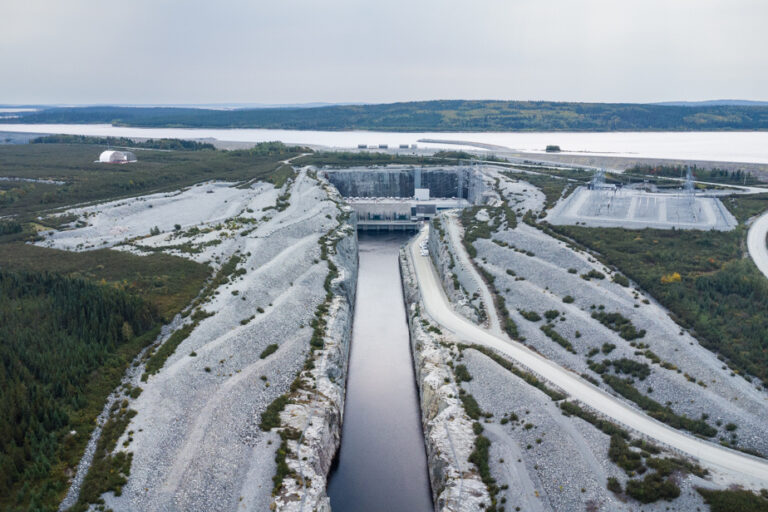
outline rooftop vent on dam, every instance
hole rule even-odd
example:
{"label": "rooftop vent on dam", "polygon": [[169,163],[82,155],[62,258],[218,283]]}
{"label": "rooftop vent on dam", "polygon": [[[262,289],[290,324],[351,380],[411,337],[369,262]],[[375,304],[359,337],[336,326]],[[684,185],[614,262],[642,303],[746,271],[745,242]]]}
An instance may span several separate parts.
{"label": "rooftop vent on dam", "polygon": [[391,166],[382,168],[360,168],[325,170],[329,180],[347,200],[356,213],[358,230],[416,230],[420,223],[447,209],[463,208],[480,202],[484,188],[483,181],[479,171],[471,167],[417,167]]}

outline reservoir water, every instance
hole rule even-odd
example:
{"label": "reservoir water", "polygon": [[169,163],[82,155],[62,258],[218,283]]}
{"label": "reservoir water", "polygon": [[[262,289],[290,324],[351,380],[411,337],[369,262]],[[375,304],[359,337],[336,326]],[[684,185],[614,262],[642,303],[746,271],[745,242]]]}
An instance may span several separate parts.
{"label": "reservoir water", "polygon": [[0,131],[32,133],[47,133],[100,136],[191,139],[202,138],[214,138],[222,141],[257,142],[280,140],[285,143],[308,144],[342,148],[356,148],[358,144],[376,145],[385,144],[395,148],[402,144],[418,144],[420,148],[472,149],[471,145],[451,145],[440,143],[424,143],[423,139],[486,144],[494,145],[516,151],[542,153],[548,144],[560,145],[564,153],[577,153],[618,156],[742,162],[768,163],[768,131],[758,132],[403,132],[338,131],[252,129],[170,128],[146,128],[113,126],[105,124],[19,124],[0,124]]}
{"label": "reservoir water", "polygon": [[376,235],[361,233],[359,237],[359,274],[342,435],[338,462],[329,479],[328,491],[333,512],[428,512],[433,510],[416,387],[398,265],[398,250],[409,236],[404,233]]}

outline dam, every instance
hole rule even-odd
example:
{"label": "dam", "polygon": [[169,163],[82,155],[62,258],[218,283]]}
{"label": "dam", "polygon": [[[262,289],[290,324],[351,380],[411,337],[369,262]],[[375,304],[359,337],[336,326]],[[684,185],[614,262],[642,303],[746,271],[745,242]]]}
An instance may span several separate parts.
{"label": "dam", "polygon": [[365,168],[333,169],[324,171],[327,178],[339,191],[356,213],[358,231],[415,231],[425,221],[446,210],[467,207],[480,202],[485,188],[481,173],[473,166],[434,167],[388,166],[379,168]]}

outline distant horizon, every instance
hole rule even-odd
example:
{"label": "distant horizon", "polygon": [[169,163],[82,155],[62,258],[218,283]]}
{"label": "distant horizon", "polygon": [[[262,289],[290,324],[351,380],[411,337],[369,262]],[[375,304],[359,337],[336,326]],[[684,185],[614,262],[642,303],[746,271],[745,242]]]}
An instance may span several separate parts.
{"label": "distant horizon", "polygon": [[694,100],[669,100],[648,102],[634,101],[593,101],[538,99],[510,99],[488,98],[477,99],[459,98],[434,98],[409,100],[357,102],[353,101],[333,102],[315,102],[311,101],[290,103],[245,102],[193,102],[175,103],[153,102],[146,103],[118,102],[71,103],[67,102],[37,103],[0,103],[0,108],[33,108],[37,107],[62,108],[110,107],[133,108],[192,108],[225,110],[230,109],[309,108],[340,106],[385,105],[405,103],[419,103],[437,101],[473,101],[543,103],[597,104],[651,105],[664,106],[706,106],[729,105],[754,106],[768,106],[768,100],[761,100],[737,98],[729,98]]}

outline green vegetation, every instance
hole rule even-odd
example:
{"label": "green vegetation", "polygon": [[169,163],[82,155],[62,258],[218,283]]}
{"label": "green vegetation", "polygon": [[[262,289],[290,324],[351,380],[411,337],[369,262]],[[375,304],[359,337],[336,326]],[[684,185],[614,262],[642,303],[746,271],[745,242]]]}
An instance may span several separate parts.
{"label": "green vegetation", "polygon": [[4,235],[21,233],[23,229],[21,223],[11,220],[0,220],[0,235]]}
{"label": "green vegetation", "polygon": [[149,376],[155,374],[160,371],[169,357],[174,353],[176,349],[192,332],[197,325],[196,321],[185,325],[173,332],[169,338],[153,353],[147,361],[145,373],[142,375],[141,380],[146,382]]}
{"label": "green vegetation", "polygon": [[16,272],[51,272],[74,278],[81,278],[141,296],[156,306],[161,317],[167,321],[191,302],[211,272],[207,266],[179,257],[158,253],[141,257],[127,252],[104,249],[77,253],[41,247],[19,242],[9,243],[0,243],[0,268]]}
{"label": "green vegetation", "polygon": [[484,416],[484,412],[482,410],[474,397],[463,389],[459,388],[459,398],[461,401],[465,411],[470,418],[474,420],[478,420],[482,416]]}
{"label": "green vegetation", "polygon": [[631,321],[617,312],[613,313],[607,313],[603,311],[595,311],[591,316],[607,327],[619,333],[620,336],[626,340],[630,341],[644,337],[646,330],[637,330]]}
{"label": "green vegetation", "polygon": [[[768,282],[749,259],[744,258],[743,243],[746,233],[742,226],[731,232],[717,232],[658,230],[627,230],[614,228],[550,227],[582,244],[600,252],[608,263],[617,267],[670,310],[678,323],[691,330],[705,347],[728,359],[734,370],[755,375],[768,385],[768,339],[764,336],[768,329]],[[731,200],[744,212],[752,198],[727,199],[725,204],[732,208]],[[661,279],[676,274],[680,275],[679,279]]]}
{"label": "green vegetation", "polygon": [[560,405],[562,412],[565,416],[576,416],[590,423],[609,436],[618,436],[624,439],[630,439],[629,434],[626,430],[607,420],[600,418],[595,414],[581,407],[576,402],[563,401]]}
{"label": "green vegetation", "polygon": [[671,426],[678,429],[683,429],[702,436],[711,437],[717,434],[717,430],[711,426],[703,419],[693,419],[676,414],[670,407],[664,406],[658,402],[644,395],[633,386],[631,380],[622,379],[613,375],[603,374],[602,377],[603,381],[619,394],[631,401],[647,412],[650,416]]}
{"label": "green vegetation", "polygon": [[55,508],[66,487],[66,470],[76,465],[105,398],[116,386],[133,357],[158,334],[159,316],[155,307],[138,296],[116,288],[94,284],[81,279],[46,273],[11,272],[4,270],[0,272],[0,355],[0,407],[4,411],[0,422],[0,507],[13,510]]}
{"label": "green vegetation", "polygon": [[492,476],[489,464],[489,451],[491,443],[489,439],[482,435],[483,428],[480,423],[475,422],[473,426],[476,435],[473,449],[468,458],[469,462],[473,463],[478,469],[481,479],[488,489],[491,496],[491,505],[484,510],[492,511],[496,511],[496,495],[498,491],[495,478]]}
{"label": "green vegetation", "polygon": [[630,283],[628,279],[623,275],[618,273],[613,274],[612,281],[618,284],[623,287],[629,287]]}
{"label": "green vegetation", "polygon": [[[672,476],[673,472],[692,473],[703,478],[708,472],[697,465],[684,460],[675,458],[655,458],[651,456],[660,453],[659,448],[643,440],[632,440],[628,432],[622,428],[584,409],[575,403],[566,401],[559,404],[565,416],[575,415],[592,424],[611,437],[608,454],[611,461],[621,468],[630,476],[646,474],[650,468],[657,471],[648,474],[642,479],[628,480],[626,494],[642,503],[650,503],[663,499],[671,501],[680,495],[680,490]],[[606,487],[615,494],[621,494],[623,490],[619,480],[614,477],[609,477]],[[640,448],[636,452],[631,447]]]}
{"label": "green vegetation", "polygon": [[640,363],[628,358],[623,358],[615,360],[606,360],[602,363],[608,366],[612,365],[616,373],[621,373],[629,375],[640,380],[643,380],[649,376],[651,372],[650,367],[644,363]]}
{"label": "green vegetation", "polygon": [[475,241],[481,238],[490,240],[492,231],[498,226],[491,226],[489,222],[485,222],[479,221],[476,217],[481,210],[487,210],[487,207],[474,206],[462,210],[460,215],[461,223],[464,228],[464,235],[462,241],[467,251],[471,258],[477,257],[477,251],[473,245]]}
{"label": "green vegetation", "polygon": [[455,378],[458,383],[464,382],[468,382],[472,380],[472,377],[468,371],[466,366],[462,364],[458,364],[454,369]]}
{"label": "green vegetation", "polygon": [[580,276],[581,278],[586,280],[595,279],[602,280],[606,278],[605,274],[594,269],[591,269],[590,271]]}
{"label": "green vegetation", "polygon": [[728,490],[713,490],[701,488],[696,489],[701,494],[704,499],[705,503],[709,505],[711,512],[731,512],[735,511],[744,512],[768,512],[768,493],[763,493],[761,497],[747,490],[730,489]]}
{"label": "green vegetation", "polygon": [[360,152],[320,152],[298,158],[292,162],[298,166],[310,165],[319,166],[346,167],[380,165],[400,164],[413,165],[429,165],[452,164],[456,161],[436,156],[415,156],[401,155],[393,153],[386,153],[366,151]]}
{"label": "green vegetation", "polygon": [[663,499],[668,501],[672,501],[680,495],[680,489],[676,483],[671,479],[662,477],[658,472],[644,476],[643,480],[628,480],[626,486],[626,491],[628,495],[642,503],[651,503]]}
{"label": "green vegetation", "polygon": [[[732,171],[724,169],[715,168],[709,169],[701,169],[694,165],[690,169],[695,180],[716,183],[741,184],[752,185],[762,183],[754,177],[750,172],[739,170]],[[626,170],[623,174],[627,175],[648,176],[679,178],[685,178],[686,174],[686,170],[685,166],[677,165],[644,165],[636,165]]]}
{"label": "green vegetation", "polygon": [[276,472],[273,476],[273,496],[277,494],[281,488],[283,480],[288,476],[297,477],[296,473],[291,470],[286,461],[286,457],[288,452],[288,440],[298,440],[300,437],[300,432],[291,428],[283,428],[280,432],[281,443],[276,452],[275,456],[276,468]]}
{"label": "green vegetation", "polygon": [[278,348],[279,348],[277,344],[269,344],[261,353],[259,358],[264,359],[278,350]]}
{"label": "green vegetation", "polygon": [[150,139],[143,141],[134,141],[133,139],[122,137],[102,137],[75,135],[58,134],[39,137],[31,140],[30,144],[82,144],[97,145],[122,148],[133,148],[166,150],[183,151],[216,150],[213,144],[181,139]]}
{"label": "green vegetation", "polygon": [[[556,175],[551,175],[542,173],[538,174],[526,174],[510,172],[504,172],[503,174],[511,179],[520,180],[530,183],[541,191],[545,196],[545,202],[543,210],[547,210],[553,207],[570,186],[570,192],[575,189],[569,181],[563,177]],[[590,177],[586,173],[582,173],[581,179]]]}
{"label": "green vegetation", "polygon": [[537,312],[533,311],[519,310],[519,313],[527,320],[533,322],[537,322],[541,320],[542,318]]}
{"label": "green vegetation", "polygon": [[720,199],[728,209],[736,218],[740,223],[744,223],[749,219],[768,210],[768,193],[763,194],[758,194],[743,196],[733,196]]}
{"label": "green vegetation", "polygon": [[31,221],[34,213],[76,203],[111,199],[179,188],[208,180],[244,181],[270,178],[273,172],[286,173],[279,161],[299,154],[303,148],[295,148],[276,143],[263,143],[250,150],[226,151],[137,151],[138,162],[125,165],[109,165],[95,162],[104,146],[96,144],[57,144],[0,145],[0,177],[4,177],[63,181],[63,185],[36,182],[0,181],[0,216],[16,214]]}
{"label": "green vegetation", "polygon": [[561,335],[555,331],[551,324],[545,324],[539,328],[551,339],[560,345],[568,351],[574,354],[577,354],[571,343]]}
{"label": "green vegetation", "polygon": [[104,504],[101,495],[106,492],[113,492],[117,496],[121,495],[122,487],[127,481],[132,461],[132,454],[121,450],[112,454],[119,438],[136,412],[127,408],[127,401],[114,403],[110,412],[110,417],[104,425],[91,466],[83,482],[78,501],[70,510],[74,512],[85,512],[90,504]]}
{"label": "green vegetation", "polygon": [[577,103],[542,101],[449,100],[364,105],[339,105],[310,108],[278,108],[230,110],[226,111],[190,108],[126,107],[101,106],[87,107],[60,107],[19,114],[19,118],[0,122],[45,123],[107,123],[124,126],[167,127],[258,128],[314,130],[455,131],[645,131],[763,130],[768,128],[768,106],[684,106],[614,103]]}
{"label": "green vegetation", "polygon": [[280,395],[268,405],[264,412],[261,414],[260,427],[264,431],[268,431],[281,425],[279,416],[287,404],[292,403],[287,395]]}
{"label": "green vegetation", "polygon": [[474,344],[470,345],[460,344],[458,346],[460,350],[471,349],[478,351],[491,359],[498,364],[526,382],[528,384],[535,387],[549,396],[553,401],[557,401],[565,399],[567,395],[556,390],[550,388],[533,374],[515,367],[513,363],[509,361],[494,351],[481,345]]}

